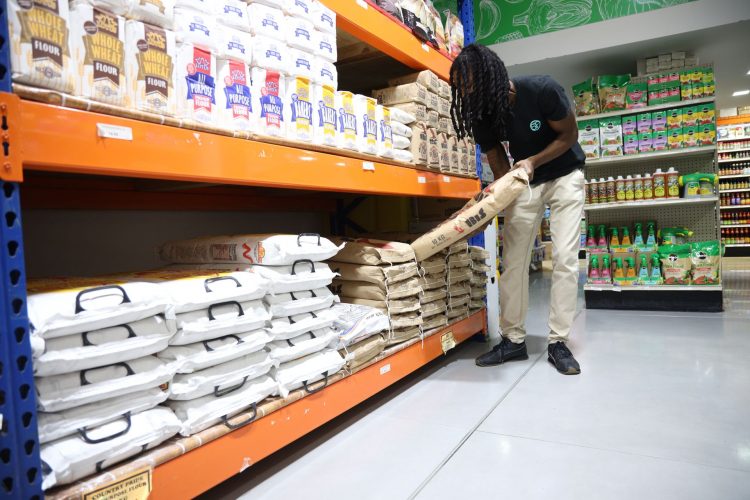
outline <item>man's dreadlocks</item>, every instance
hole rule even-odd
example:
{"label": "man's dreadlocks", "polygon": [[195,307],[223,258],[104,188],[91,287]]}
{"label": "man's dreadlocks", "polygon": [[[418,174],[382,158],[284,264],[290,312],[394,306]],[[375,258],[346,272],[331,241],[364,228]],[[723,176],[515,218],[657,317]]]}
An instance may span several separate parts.
{"label": "man's dreadlocks", "polygon": [[453,63],[450,70],[450,81],[452,94],[451,115],[453,124],[459,138],[471,136],[485,149],[493,147],[500,142],[508,139],[512,118],[509,96],[511,90],[509,78],[505,65],[498,55],[488,48],[477,43],[466,46]]}

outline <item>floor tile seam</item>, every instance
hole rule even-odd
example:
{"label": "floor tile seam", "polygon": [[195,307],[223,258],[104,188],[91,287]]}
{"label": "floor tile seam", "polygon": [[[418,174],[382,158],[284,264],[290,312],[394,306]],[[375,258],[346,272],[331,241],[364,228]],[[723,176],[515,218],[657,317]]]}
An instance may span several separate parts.
{"label": "floor tile seam", "polygon": [[585,449],[608,452],[634,457],[651,459],[680,464],[691,465],[695,465],[708,468],[738,472],[745,474],[750,475],[750,470],[692,461],[656,456],[642,453],[632,452],[610,448],[600,447],[561,441],[544,439],[505,433],[497,432],[485,429],[476,429],[477,433],[489,434],[497,436],[514,438],[538,442],[575,447]]}
{"label": "floor tile seam", "polygon": [[414,500],[429,483],[451,459],[458,451],[489,417],[502,403],[508,396],[536,365],[547,352],[542,352],[537,357],[529,366],[513,383],[501,396],[497,402],[481,417],[477,424],[470,429],[461,439],[458,443],[445,458],[441,461],[408,498],[410,500]]}

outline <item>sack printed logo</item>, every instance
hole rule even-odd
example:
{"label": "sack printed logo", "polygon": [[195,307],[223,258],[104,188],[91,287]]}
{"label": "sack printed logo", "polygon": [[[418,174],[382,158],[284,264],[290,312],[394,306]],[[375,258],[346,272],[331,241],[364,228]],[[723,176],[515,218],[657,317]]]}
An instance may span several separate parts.
{"label": "sack printed logo", "polygon": [[267,126],[271,126],[279,128],[282,120],[283,103],[279,95],[279,81],[280,77],[279,72],[267,71],[265,86],[261,90],[261,95],[260,99],[261,107],[261,118],[264,118]]}
{"label": "sack printed logo", "polygon": [[243,11],[239,8],[235,6],[228,5],[224,5],[224,13],[227,14],[231,13],[236,15],[240,18],[244,18],[244,14]]}
{"label": "sack printed logo", "polygon": [[296,123],[299,127],[308,127],[312,120],[312,103],[308,100],[310,95],[305,95],[304,91],[299,94],[294,94],[291,96],[292,104],[292,116],[291,120]]}
{"label": "sack printed logo", "polygon": [[247,83],[245,64],[242,62],[232,60],[230,63],[230,73],[225,80],[226,108],[232,110],[232,117],[236,119],[248,119],[252,111],[252,104],[251,93]]}
{"label": "sack printed logo", "polygon": [[147,96],[154,94],[153,99],[155,107],[160,107],[165,105],[164,101],[169,95],[170,82],[172,81],[172,72],[173,66],[172,59],[167,53],[167,45],[166,34],[163,30],[145,25],[145,39],[137,41],[138,52],[137,56],[138,66],[138,73],[137,80],[145,82],[145,92]]}
{"label": "sack printed logo", "polygon": [[327,53],[332,55],[333,53],[333,49],[332,44],[327,41],[321,41],[319,45],[319,49]]}
{"label": "sack printed logo", "polygon": [[333,81],[334,79],[333,73],[328,69],[327,68],[323,68],[321,71],[321,77],[326,77],[330,80]]}
{"label": "sack printed logo", "polygon": [[246,48],[242,42],[240,41],[234,40],[230,40],[227,45],[227,50],[231,52],[232,51],[238,51],[244,55],[246,52]]}
{"label": "sack printed logo", "polygon": [[530,129],[535,132],[540,130],[541,126],[541,121],[539,120],[533,120],[530,124]]}
{"label": "sack printed logo", "polygon": [[191,32],[201,31],[203,33],[208,37],[210,36],[210,31],[206,25],[201,22],[203,21],[197,20],[189,24],[189,28]]}
{"label": "sack printed logo", "polygon": [[295,36],[296,38],[300,38],[304,37],[307,41],[310,41],[310,32],[303,28],[296,28],[295,31]]}
{"label": "sack printed logo", "polygon": [[339,131],[345,134],[347,138],[354,138],[357,134],[357,123],[356,116],[352,113],[347,111],[345,107],[341,107],[339,110]]}
{"label": "sack printed logo", "polygon": [[193,63],[188,64],[186,78],[188,90],[187,99],[193,101],[194,110],[205,109],[210,111],[215,103],[215,83],[214,78],[210,75],[211,69],[211,65],[210,54],[200,49],[195,48]]}
{"label": "sack printed logo", "polygon": [[364,126],[363,129],[364,137],[370,140],[376,140],[377,134],[377,122],[370,117],[366,112],[363,116],[363,122]]}
{"label": "sack printed logo", "polygon": [[304,14],[309,14],[309,12],[308,5],[304,2],[300,0],[295,0],[295,6],[300,8],[306,13]]}
{"label": "sack printed logo", "polygon": [[295,65],[297,68],[304,67],[308,69],[309,71],[311,68],[311,63],[309,59],[305,59],[304,57],[301,57],[296,60]]}
{"label": "sack printed logo", "polygon": [[280,30],[278,24],[275,19],[271,18],[264,18],[261,23],[263,27],[270,26],[276,31]]}
{"label": "sack printed logo", "polygon": [[319,126],[323,128],[325,136],[333,136],[335,132],[337,120],[336,111],[333,106],[334,102],[334,93],[332,87],[323,87],[323,97],[319,102],[318,114],[319,116]]}
{"label": "sack printed logo", "polygon": [[333,17],[327,14],[328,13],[323,13],[320,20],[324,23],[329,25],[329,27],[333,28],[334,24]]}
{"label": "sack printed logo", "polygon": [[387,146],[385,147],[390,148],[392,144],[392,127],[390,124],[386,124],[386,120],[381,120],[380,127],[382,141]]}
{"label": "sack printed logo", "polygon": [[276,59],[280,62],[281,62],[281,56],[280,52],[274,49],[268,49],[265,54],[267,59],[272,57]]}

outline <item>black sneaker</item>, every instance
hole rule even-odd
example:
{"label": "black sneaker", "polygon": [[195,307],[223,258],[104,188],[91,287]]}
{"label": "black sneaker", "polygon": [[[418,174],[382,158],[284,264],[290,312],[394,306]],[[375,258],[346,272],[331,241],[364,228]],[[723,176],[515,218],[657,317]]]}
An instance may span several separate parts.
{"label": "black sneaker", "polygon": [[581,370],[579,364],[575,359],[570,351],[564,342],[560,341],[548,346],[548,361],[553,364],[560,373],[567,375],[573,375],[580,374]]}
{"label": "black sneaker", "polygon": [[476,365],[482,367],[495,366],[511,360],[523,360],[528,359],[528,355],[525,342],[520,344],[516,344],[504,337],[492,350],[476,358]]}

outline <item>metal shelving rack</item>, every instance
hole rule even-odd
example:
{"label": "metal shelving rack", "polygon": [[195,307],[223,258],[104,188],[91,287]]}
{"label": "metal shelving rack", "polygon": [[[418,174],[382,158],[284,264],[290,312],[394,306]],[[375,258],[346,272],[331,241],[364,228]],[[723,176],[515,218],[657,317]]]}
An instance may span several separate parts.
{"label": "metal shelving rack", "polygon": [[[632,226],[633,222],[655,220],[658,227],[669,227],[686,226],[694,231],[696,241],[720,239],[719,196],[709,198],[675,199],[586,205],[585,209],[588,224],[603,224],[615,226]],[[700,286],[678,287],[669,286],[633,287],[586,285],[584,289],[587,309],[600,309],[695,311],[719,311],[723,309],[722,286]],[[717,173],[716,146],[701,147],[588,161],[586,165],[586,177],[591,178],[650,173],[660,168],[664,171],[673,166],[681,175],[697,172]],[[668,108],[681,107],[689,103],[672,103]],[[616,113],[622,115],[633,114],[633,109]],[[714,99],[702,100],[709,103]]]}
{"label": "metal shelving rack", "polygon": [[[469,198],[479,190],[479,181],[440,173],[423,171],[385,162],[366,161],[356,155],[289,144],[248,140],[145,122],[24,100],[12,93],[7,12],[7,0],[0,0],[0,111],[4,156],[0,173],[2,209],[0,264],[2,329],[0,333],[0,499],[32,499],[43,498],[35,397],[28,323],[20,200],[24,170],[130,178],[196,182],[361,194]],[[443,336],[458,343],[487,330],[486,313],[481,311],[436,331],[421,342],[405,343],[388,356],[302,400],[291,402],[273,414],[279,419],[262,417],[250,424],[165,460],[126,461],[122,467],[136,463],[148,470],[153,486],[152,498],[191,498],[237,473],[240,465],[252,454],[254,463],[278,450],[416,370],[444,353]],[[338,27],[415,70],[430,69],[447,80],[451,59],[416,39],[409,31],[363,0],[322,0],[338,15]],[[96,135],[97,122],[128,127],[133,131],[133,141],[104,140]],[[471,0],[458,0],[468,41],[473,37],[473,9]],[[113,480],[117,466],[99,477],[104,482]],[[222,168],[205,169],[207,157]],[[106,206],[106,200],[94,194],[89,198]],[[46,496],[68,497],[60,490]],[[78,489],[70,495],[82,496]]]}
{"label": "metal shelving rack", "polygon": [[[723,155],[735,153],[745,153],[750,152],[750,147],[737,145],[738,142],[750,142],[750,133],[743,136],[721,137],[719,141],[718,154]],[[750,115],[733,117],[719,118],[717,126],[725,130],[733,126],[739,126],[740,131],[746,131],[750,129]],[[725,252],[726,256],[750,256],[750,244],[725,244]],[[723,158],[718,160],[720,169],[732,168],[736,163],[750,164],[750,155],[743,157]],[[730,180],[743,181],[750,180],[750,172],[730,175],[720,175],[720,182]],[[722,214],[730,214],[737,210],[750,211],[750,205],[731,205],[719,207]],[[720,191],[720,194],[745,193],[750,193],[750,189],[725,189]],[[721,225],[721,229],[744,228],[750,227],[746,224],[728,224]]]}

